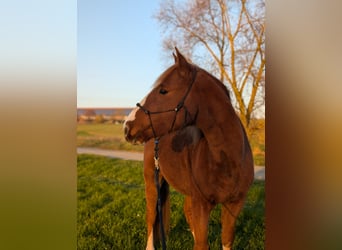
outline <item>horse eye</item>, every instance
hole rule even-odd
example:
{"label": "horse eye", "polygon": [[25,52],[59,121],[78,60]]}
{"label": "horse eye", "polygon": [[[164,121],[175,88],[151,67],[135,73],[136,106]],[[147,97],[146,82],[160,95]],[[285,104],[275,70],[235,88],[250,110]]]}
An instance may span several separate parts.
{"label": "horse eye", "polygon": [[159,93],[163,95],[167,94],[168,92],[168,91],[164,89],[160,89]]}

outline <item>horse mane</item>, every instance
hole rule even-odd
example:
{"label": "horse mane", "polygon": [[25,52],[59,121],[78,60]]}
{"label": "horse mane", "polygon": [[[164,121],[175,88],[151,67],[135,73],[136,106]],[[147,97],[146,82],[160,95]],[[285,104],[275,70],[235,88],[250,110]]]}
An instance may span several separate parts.
{"label": "horse mane", "polygon": [[201,70],[208,75],[213,79],[214,79],[214,82],[224,91],[228,98],[231,103],[231,101],[230,92],[227,87],[227,86],[222,83],[222,81],[221,81],[216,77],[207,71],[197,66],[195,67]]}
{"label": "horse mane", "polygon": [[[231,103],[231,101],[230,93],[227,87],[216,77],[207,71],[200,67],[196,65],[191,63],[193,70],[201,70],[213,79],[214,79],[214,82],[224,91],[228,98]],[[156,80],[152,86],[152,88],[155,88],[159,86],[162,82],[170,73],[176,69],[177,65],[175,64],[174,64],[161,74]]]}
{"label": "horse mane", "polygon": [[176,69],[176,64],[173,65],[163,72],[156,80],[152,86],[152,88],[155,88],[159,86],[162,82],[162,80],[164,80],[172,71]]}

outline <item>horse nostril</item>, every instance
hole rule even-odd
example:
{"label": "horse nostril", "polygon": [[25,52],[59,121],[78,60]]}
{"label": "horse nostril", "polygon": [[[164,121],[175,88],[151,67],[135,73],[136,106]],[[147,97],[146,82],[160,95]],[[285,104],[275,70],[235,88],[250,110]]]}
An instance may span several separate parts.
{"label": "horse nostril", "polygon": [[129,122],[125,122],[124,127],[124,135],[126,140],[130,137],[131,129]]}

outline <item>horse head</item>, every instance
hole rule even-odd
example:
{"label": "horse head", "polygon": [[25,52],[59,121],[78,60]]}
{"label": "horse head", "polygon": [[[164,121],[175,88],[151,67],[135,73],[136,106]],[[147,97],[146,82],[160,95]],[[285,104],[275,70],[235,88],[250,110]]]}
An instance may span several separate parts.
{"label": "horse head", "polygon": [[176,49],[176,54],[173,54],[176,63],[162,73],[155,83],[151,91],[131,112],[124,123],[125,137],[127,141],[134,142],[145,142],[150,139],[160,137],[172,131],[178,130],[186,126],[194,123],[196,112],[196,101],[194,101],[195,95],[192,94],[192,87],[196,81],[197,67],[187,61],[183,55]]}

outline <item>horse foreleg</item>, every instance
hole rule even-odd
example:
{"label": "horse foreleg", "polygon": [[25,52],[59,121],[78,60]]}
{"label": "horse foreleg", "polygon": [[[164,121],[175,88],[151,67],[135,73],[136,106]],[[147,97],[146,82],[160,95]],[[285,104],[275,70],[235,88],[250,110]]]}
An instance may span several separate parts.
{"label": "horse foreleg", "polygon": [[194,250],[207,250],[209,249],[208,238],[207,240],[208,234],[208,224],[209,220],[210,212],[214,206],[203,200],[201,199],[193,199],[195,198],[191,199],[192,215],[192,220],[194,239]]}
{"label": "horse foreleg", "polygon": [[146,189],[145,187],[146,197],[146,214],[147,234],[147,239],[146,250],[154,250],[154,225],[156,218],[156,211],[157,193],[154,187],[150,188],[148,184],[146,182]]}
{"label": "horse foreleg", "polygon": [[194,229],[192,219],[192,213],[191,198],[190,196],[186,196],[184,202],[184,211],[185,217],[190,229],[193,236],[194,238]]}
{"label": "horse foreleg", "polygon": [[147,235],[147,239],[146,250],[154,250],[154,226],[156,218],[156,209],[157,197],[157,193],[154,182],[153,167],[152,169],[148,168],[145,164],[144,169],[145,188],[146,206],[146,213]]}
{"label": "horse foreleg", "polygon": [[235,226],[236,220],[243,206],[244,202],[243,200],[240,201],[232,203],[226,203],[222,204],[221,218],[222,230],[221,236],[222,246],[223,250],[231,250],[233,244],[235,232]]}

